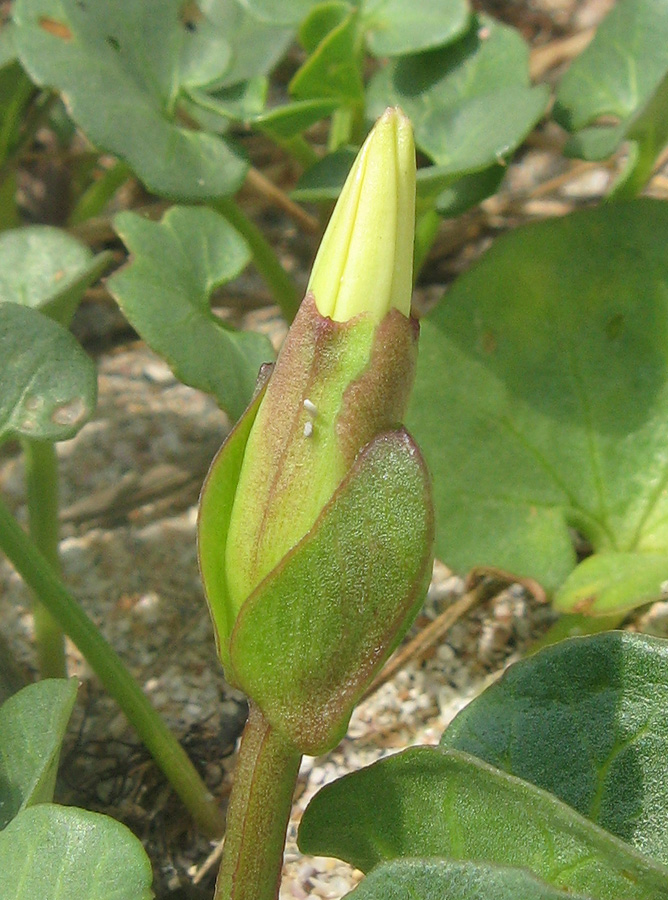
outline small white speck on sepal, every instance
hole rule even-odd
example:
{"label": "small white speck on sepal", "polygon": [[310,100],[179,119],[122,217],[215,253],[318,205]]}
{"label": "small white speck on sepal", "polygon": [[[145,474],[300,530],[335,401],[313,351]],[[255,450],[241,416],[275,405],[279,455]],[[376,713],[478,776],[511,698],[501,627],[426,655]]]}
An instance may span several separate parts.
{"label": "small white speck on sepal", "polygon": [[303,434],[305,438],[310,438],[313,434],[313,424],[311,421],[307,421],[304,425]]}
{"label": "small white speck on sepal", "polygon": [[316,418],[318,410],[316,406],[310,399],[306,398],[303,402],[303,406],[307,413]]}

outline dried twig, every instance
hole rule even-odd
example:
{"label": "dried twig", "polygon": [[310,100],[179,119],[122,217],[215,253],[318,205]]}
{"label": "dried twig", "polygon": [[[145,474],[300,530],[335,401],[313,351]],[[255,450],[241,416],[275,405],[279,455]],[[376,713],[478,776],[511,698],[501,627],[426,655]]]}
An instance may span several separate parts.
{"label": "dried twig", "polygon": [[306,231],[313,234],[317,234],[321,231],[319,221],[304,210],[300,205],[296,203],[283,191],[258,170],[251,166],[246,177],[246,184],[281,209],[291,218]]}
{"label": "dried twig", "polygon": [[365,699],[377,691],[380,687],[391,679],[410,662],[420,662],[431,648],[441,640],[458,620],[480,603],[492,596],[498,590],[499,580],[485,577],[451,605],[407,644],[399,649],[369,687],[362,698]]}

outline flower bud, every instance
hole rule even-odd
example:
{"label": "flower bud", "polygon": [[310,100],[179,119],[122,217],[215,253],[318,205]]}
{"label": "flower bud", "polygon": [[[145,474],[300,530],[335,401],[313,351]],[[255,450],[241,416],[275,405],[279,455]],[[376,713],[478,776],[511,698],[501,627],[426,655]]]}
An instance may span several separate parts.
{"label": "flower bud", "polygon": [[243,688],[275,726],[283,729],[305,753],[329,746],[341,731],[361,690],[409,625],[429,576],[433,521],[428,479],[419,451],[400,427],[413,381],[417,351],[418,323],[410,317],[415,191],[415,152],[410,124],[400,111],[388,109],[367,138],[347,179],[317,255],[307,293],[283,345],[274,368],[216,458],[202,493],[199,530],[200,564],[227,679]]}
{"label": "flower bud", "polygon": [[378,433],[401,423],[413,379],[417,348],[417,324],[408,318],[411,296],[415,190],[415,152],[410,124],[400,111],[388,109],[367,138],[347,179],[317,254],[307,293],[280,354],[248,440],[233,509],[227,546],[228,585],[236,608],[290,549],[305,535],[362,447]]}

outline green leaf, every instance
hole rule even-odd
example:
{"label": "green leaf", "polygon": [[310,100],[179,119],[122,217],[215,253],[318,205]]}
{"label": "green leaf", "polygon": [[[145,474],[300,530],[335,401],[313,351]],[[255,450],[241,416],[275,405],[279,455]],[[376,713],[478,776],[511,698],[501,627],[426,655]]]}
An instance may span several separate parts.
{"label": "green leaf", "polygon": [[[429,176],[430,168],[440,172],[440,166],[428,167],[418,170],[418,201],[424,204],[424,200],[431,195],[431,200],[440,216],[453,218],[458,216],[496,192],[504,178],[507,170],[505,165],[495,164],[480,171],[458,177],[448,179],[450,183],[443,189],[433,192]],[[435,178],[434,184],[438,182]]]}
{"label": "green leaf", "polygon": [[38,311],[11,303],[0,303],[0,441],[12,436],[22,436],[40,440],[57,441],[72,438],[94,412],[97,390],[96,366],[67,330]]}
{"label": "green leaf", "polygon": [[367,111],[373,119],[388,105],[399,105],[414,123],[416,143],[446,172],[465,174],[487,168],[511,153],[524,139],[545,111],[548,99],[547,87],[531,87],[528,66],[528,48],[517,31],[485,17],[474,18],[472,28],[461,40],[436,50],[398,59],[381,70],[372,80],[368,90]]}
{"label": "green leaf", "polygon": [[578,132],[605,116],[618,119],[617,127],[601,124],[602,137],[597,144],[592,136],[579,150],[587,159],[600,159],[614,151],[625,135],[626,127],[648,102],[668,72],[668,7],[663,0],[628,0],[614,5],[600,26],[592,42],[574,61],[563,78],[558,90],[554,116],[568,130]]}
{"label": "green leaf", "polygon": [[10,302],[37,309],[64,325],[68,325],[87,288],[97,280],[108,267],[113,256],[108,251],[94,256],[89,248],[62,230],[50,226],[36,225],[0,233],[0,303]]}
{"label": "green leaf", "polygon": [[0,870],[2,874],[2,900],[109,900],[150,900],[154,896],[151,890],[152,875],[150,862],[139,840],[122,824],[106,816],[79,809],[48,804],[41,804],[21,812],[0,835]]}
{"label": "green leaf", "polygon": [[415,445],[404,431],[383,434],[366,446],[312,528],[244,602],[231,634],[230,655],[235,680],[257,704],[267,720],[302,752],[315,755],[335,746],[344,734],[353,707],[371,679],[404,634],[422,602],[430,573],[432,526],[428,476]]}
{"label": "green leaf", "polygon": [[378,865],[356,889],[345,896],[357,900],[451,900],[538,900],[588,900],[584,896],[558,890],[540,881],[523,869],[429,859],[403,859]]}
{"label": "green leaf", "polygon": [[226,41],[205,17],[188,20],[181,0],[163,0],[159,3],[137,3],[133,0],[110,0],[104,3],[82,3],[77,0],[17,0],[13,8],[17,53],[35,83],[52,87],[64,94],[72,116],[95,145],[124,159],[151,191],[169,197],[190,200],[232,194],[244,180],[247,163],[218,137],[179,125],[178,102],[182,89],[223,77],[229,55]]}
{"label": "green leaf", "polygon": [[609,552],[587,558],[570,573],[554,598],[555,609],[587,614],[604,615],[610,611],[626,610],[632,597],[634,607],[649,603],[665,595],[668,590],[668,553],[638,552]]}
{"label": "green leaf", "polygon": [[366,40],[370,52],[376,57],[393,56],[419,52],[447,44],[457,39],[468,29],[470,22],[470,10],[467,0],[450,0],[445,4],[438,0],[423,0],[418,4],[410,4],[402,0],[364,0],[361,6],[362,26],[366,32]]}
{"label": "green leaf", "polygon": [[0,830],[21,810],[34,804],[52,801],[61,746],[77,693],[77,680],[49,679],[27,686],[7,700],[0,708]]}
{"label": "green leaf", "polygon": [[345,0],[326,0],[317,4],[301,24],[298,31],[298,38],[299,42],[307,54],[312,54],[334,29],[346,21],[354,10],[353,6]]}
{"label": "green leaf", "polygon": [[300,134],[319,121],[332,113],[339,103],[334,99],[298,101],[274,108],[252,118],[252,125],[276,139],[287,140]]}
{"label": "green leaf", "polygon": [[301,202],[312,202],[333,201],[337,199],[347,176],[357,155],[355,148],[343,147],[329,154],[306,171],[299,180],[295,188],[291,193],[292,198]]}
{"label": "green leaf", "polygon": [[214,395],[222,408],[234,419],[241,415],[252,394],[260,365],[274,357],[268,338],[252,332],[235,332],[212,313],[209,300],[213,289],[237,276],[248,262],[250,254],[246,243],[222,216],[206,208],[172,207],[159,222],[152,222],[130,212],[119,213],[114,220],[115,228],[132,255],[131,261],[108,281],[108,287],[129,321],[151,348],[164,357],[180,380]]}
{"label": "green leaf", "polygon": [[313,8],[319,4],[321,0],[291,0],[287,2],[283,0],[241,0],[242,4],[255,16],[262,21],[273,24],[290,25],[298,25],[310,13]]}
{"label": "green leaf", "polygon": [[227,86],[269,74],[284,55],[294,37],[294,29],[268,24],[257,17],[241,2],[234,0],[198,0],[198,7],[207,19],[214,24],[217,31],[226,37],[232,48],[232,57],[220,82],[220,86]]}
{"label": "green leaf", "polygon": [[428,747],[409,749],[329,784],[314,797],[305,813],[298,833],[301,852],[319,855],[335,855],[366,871],[384,861],[408,857],[437,857],[525,868],[552,886],[606,900],[661,900],[668,889],[668,870],[584,818],[546,791],[499,771],[467,754]]}
{"label": "green leaf", "polygon": [[228,591],[226,571],[226,550],[231,516],[244,455],[249,435],[265,391],[268,372],[273,367],[268,366],[260,373],[257,390],[249,406],[230,432],[211,465],[201,492],[198,525],[198,551],[199,565],[206,597],[213,623],[218,652],[229,681],[230,675],[229,639],[236,616]]}
{"label": "green leaf", "polygon": [[[448,291],[447,300],[423,321],[417,380],[407,421],[433,472],[437,525],[436,555],[459,572],[486,565],[538,580],[549,593],[558,590],[577,563],[569,526],[586,536],[597,554],[617,553],[639,555],[626,569],[626,588],[607,594],[615,603],[600,602],[594,597],[588,605],[601,614],[628,609],[647,599],[647,579],[642,573],[643,562],[668,553],[668,497],[662,492],[667,476],[665,449],[668,438],[668,261],[664,251],[668,238],[668,205],[647,199],[587,211],[523,228],[503,238]],[[573,608],[580,599],[564,590],[557,600],[560,609]]]}
{"label": "green leaf", "polygon": [[231,46],[232,54],[223,74],[210,85],[194,85],[187,90],[187,109],[206,130],[223,133],[228,129],[230,120],[245,122],[260,112],[265,106],[268,83],[267,75],[284,55],[294,37],[294,29],[274,26],[259,20],[234,0],[200,0],[197,7],[203,22],[220,38]]}
{"label": "green leaf", "polygon": [[[214,124],[220,130],[225,130],[231,121],[245,122],[257,115],[264,109],[268,85],[267,78],[259,77],[227,87],[223,87],[208,91],[193,89],[188,92],[188,96],[197,109],[196,115],[202,111],[220,118],[224,121]],[[210,122],[210,127],[214,125],[213,118]]]}
{"label": "green leaf", "polygon": [[362,104],[364,100],[364,89],[361,72],[361,59],[358,35],[358,10],[351,9],[350,13],[335,27],[328,33],[294,76],[289,85],[290,94],[300,100],[329,98],[337,100],[340,105],[351,105]]}
{"label": "green leaf", "polygon": [[0,161],[4,161],[16,144],[25,113],[27,104],[35,90],[34,86],[14,57],[13,42],[5,42],[7,56],[4,62],[0,61]]}
{"label": "green leaf", "polygon": [[663,864],[668,864],[668,786],[665,776],[665,761],[668,756],[668,641],[626,632],[609,633],[562,642],[510,667],[503,677],[459,713],[442,736],[441,747],[463,751],[549,791],[599,825]]}

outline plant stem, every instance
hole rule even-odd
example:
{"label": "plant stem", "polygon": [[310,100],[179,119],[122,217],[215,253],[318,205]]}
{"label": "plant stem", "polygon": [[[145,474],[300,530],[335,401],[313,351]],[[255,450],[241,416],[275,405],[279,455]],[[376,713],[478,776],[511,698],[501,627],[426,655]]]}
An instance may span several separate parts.
{"label": "plant stem", "polygon": [[67,590],[53,568],[33,544],[4,503],[0,499],[0,546],[25,582],[35,593],[82,653],[108,692],[117,702],[157,763],[198,824],[208,836],[220,835],[223,830],[223,819],[216,803],[197,773],[190,759],[111,646]]}
{"label": "plant stem", "polygon": [[[51,442],[24,438],[23,445],[30,535],[34,544],[55,571],[60,573],[58,510],[59,506],[58,465],[55,447]],[[34,632],[40,674],[42,678],[67,678],[64,637],[60,626],[35,595],[33,605]]]}
{"label": "plant stem", "polygon": [[441,218],[435,209],[431,208],[424,212],[418,219],[416,225],[414,260],[414,281],[416,281],[433,245],[442,222]]}
{"label": "plant stem", "polygon": [[254,264],[270,288],[275,299],[288,323],[292,321],[297,311],[301,298],[294,283],[283,268],[270,245],[255,224],[248,218],[237,204],[230,197],[221,197],[210,200],[210,206],[222,214],[247,241],[251,249]]}
{"label": "plant stem", "polygon": [[228,810],[225,841],[221,866],[213,900],[276,900],[279,890],[286,834],[301,755],[290,743],[272,728],[255,705],[251,702],[249,716],[242,738]]}
{"label": "plant stem", "polygon": [[125,183],[132,174],[131,170],[123,160],[116,160],[109,168],[105,169],[101,177],[91,184],[78,200],[68,219],[68,227],[72,227],[101,214],[118,189]]}
{"label": "plant stem", "polygon": [[24,118],[23,129],[16,144],[7,154],[0,167],[0,185],[14,171],[25,149],[30,145],[36,132],[48,118],[53,106],[58,99],[58,95],[50,91],[42,91],[36,98]]}
{"label": "plant stem", "polygon": [[354,117],[354,110],[350,107],[343,106],[336,109],[332,115],[330,129],[328,137],[328,150],[330,153],[335,151],[343,145],[350,143],[353,131]]}

